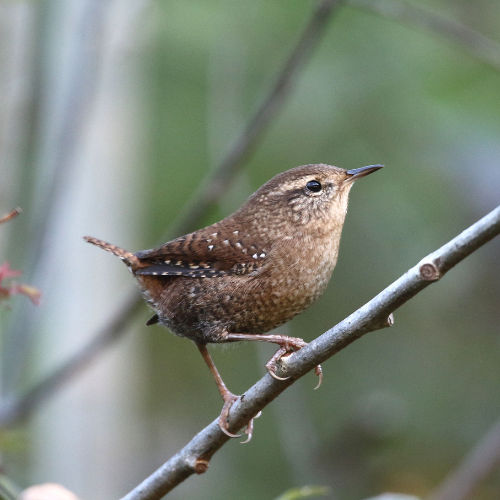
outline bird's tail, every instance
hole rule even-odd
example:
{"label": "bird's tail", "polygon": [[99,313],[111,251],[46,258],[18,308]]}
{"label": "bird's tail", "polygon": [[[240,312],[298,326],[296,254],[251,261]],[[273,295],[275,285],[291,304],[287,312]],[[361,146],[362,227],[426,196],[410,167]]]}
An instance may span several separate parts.
{"label": "bird's tail", "polygon": [[126,265],[130,267],[134,270],[140,266],[140,262],[136,255],[117,246],[96,238],[88,236],[84,236],[84,240],[100,248],[113,254],[121,259]]}

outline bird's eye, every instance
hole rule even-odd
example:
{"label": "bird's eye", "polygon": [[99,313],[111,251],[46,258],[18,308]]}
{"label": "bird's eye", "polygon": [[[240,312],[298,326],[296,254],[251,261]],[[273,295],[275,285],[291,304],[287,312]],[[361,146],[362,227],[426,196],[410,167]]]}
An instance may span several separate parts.
{"label": "bird's eye", "polygon": [[322,187],[321,183],[320,182],[316,180],[312,180],[312,181],[307,182],[306,187],[307,190],[311,192],[317,193],[321,191]]}

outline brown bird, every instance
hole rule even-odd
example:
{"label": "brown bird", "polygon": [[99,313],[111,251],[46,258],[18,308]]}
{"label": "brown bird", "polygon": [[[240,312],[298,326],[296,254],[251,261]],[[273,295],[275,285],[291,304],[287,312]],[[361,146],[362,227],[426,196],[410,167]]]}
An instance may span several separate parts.
{"label": "brown bird", "polygon": [[[92,237],[84,237],[87,241],[121,258],[136,277],[145,298],[156,313],[146,324],[160,323],[176,334],[194,340],[213,376],[224,402],[219,421],[220,429],[231,437],[237,437],[226,428],[231,405],[239,397],[228,390],[209,355],[206,344],[251,340],[275,343],[280,348],[266,365],[269,374],[278,379],[276,365],[280,358],[307,345],[302,339],[265,333],[286,322],[309,306],[325,290],[337,261],[340,238],[348,203],[348,195],[354,181],[379,169],[383,165],[374,165],[348,170],[324,164],[312,164],[294,168],[277,175],[255,192],[239,210],[219,222],[168,242],[157,248],[133,253]],[[250,440],[253,424],[251,420],[245,431]],[[318,365],[315,370],[321,384],[322,372]]]}

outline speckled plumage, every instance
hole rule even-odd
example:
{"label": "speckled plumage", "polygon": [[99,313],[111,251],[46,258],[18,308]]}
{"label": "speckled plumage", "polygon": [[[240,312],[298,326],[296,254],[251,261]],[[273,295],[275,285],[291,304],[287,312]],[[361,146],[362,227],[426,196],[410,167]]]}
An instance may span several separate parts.
{"label": "speckled plumage", "polygon": [[[324,165],[309,165],[290,170],[277,176],[260,188],[238,211],[217,223],[171,241],[156,249],[137,252],[141,267],[135,274],[148,301],[156,312],[160,322],[178,334],[199,342],[223,342],[225,333],[264,333],[287,321],[310,305],[325,289],[337,260],[340,235],[347,207],[347,197],[351,182],[341,187],[339,182],[348,178],[344,170]],[[307,194],[305,186],[309,180],[319,180],[324,187],[324,192]]]}
{"label": "speckled plumage", "polygon": [[146,299],[157,315],[152,322],[157,320],[177,334],[191,339],[199,345],[228,341],[228,334],[260,335],[286,322],[309,306],[325,289],[336,264],[341,233],[347,209],[348,195],[354,180],[377,170],[381,166],[372,166],[348,171],[322,163],[297,167],[277,175],[254,193],[240,209],[219,222],[168,242],[158,248],[131,253],[91,237],[85,239],[121,257],[135,275]]}

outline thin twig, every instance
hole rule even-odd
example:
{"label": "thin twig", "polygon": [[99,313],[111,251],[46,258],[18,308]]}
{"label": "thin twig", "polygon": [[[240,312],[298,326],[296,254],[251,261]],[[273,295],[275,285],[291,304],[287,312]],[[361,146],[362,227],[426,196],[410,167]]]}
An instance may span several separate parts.
{"label": "thin twig", "polygon": [[350,0],[348,5],[365,9],[387,18],[430,33],[446,39],[460,46],[477,59],[487,64],[496,70],[500,71],[500,44],[471,28],[456,21],[435,13],[416,5],[397,0]]}
{"label": "thin twig", "polygon": [[[180,234],[191,230],[229,185],[254,150],[271,122],[277,115],[297,78],[320,40],[335,9],[341,6],[341,0],[322,0],[315,9],[310,20],[287,59],[275,82],[239,138],[208,181],[202,184],[201,191],[195,196],[196,202],[180,219],[171,233]],[[0,409],[0,428],[14,423],[29,416],[39,403],[51,396],[55,391],[66,384],[92,360],[103,352],[103,348],[120,338],[122,332],[142,300],[135,291],[127,299],[123,308],[109,320],[109,324],[102,328],[89,343],[46,378],[37,383],[29,392],[19,398],[3,403]],[[78,368],[72,369],[73,363]]]}
{"label": "thin twig", "polygon": [[3,215],[0,219],[0,224],[8,221],[20,214],[23,211],[19,207],[14,209],[13,210],[4,216]]}
{"label": "thin twig", "polygon": [[500,462],[500,418],[495,423],[475,446],[464,458],[457,468],[450,473],[445,479],[441,485],[429,496],[427,500],[465,500],[472,497],[474,491],[481,481],[485,479]]}
{"label": "thin twig", "polygon": [[259,106],[241,134],[208,181],[204,184],[200,193],[193,197],[194,204],[175,226],[175,234],[181,234],[191,229],[227,189],[234,179],[235,175],[249,158],[272,121],[277,116],[304,66],[310,59],[314,50],[321,39],[333,14],[342,4],[343,0],[321,0],[316,7],[309,21],[297,42],[285,62],[274,84]]}
{"label": "thin twig", "polygon": [[[286,363],[281,374],[292,378],[280,382],[267,374],[253,386],[233,405],[228,430],[234,432],[243,427],[259,412],[297,379],[365,334],[393,323],[392,312],[423,289],[441,278],[445,273],[459,262],[500,233],[500,206],[494,210],[437,250],[431,253],[375,297],[348,317],[300,350],[286,358]],[[211,456],[230,439],[220,430],[217,418],[198,434],[182,449],[121,500],[151,500],[160,498],[192,474],[206,472]]]}

